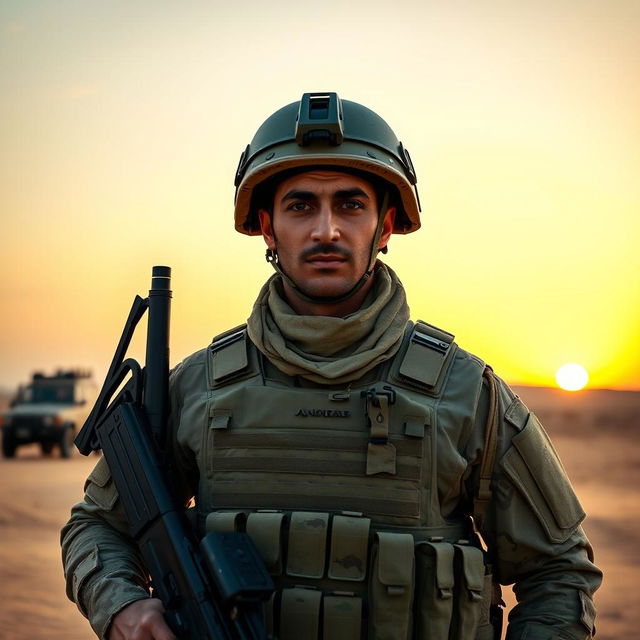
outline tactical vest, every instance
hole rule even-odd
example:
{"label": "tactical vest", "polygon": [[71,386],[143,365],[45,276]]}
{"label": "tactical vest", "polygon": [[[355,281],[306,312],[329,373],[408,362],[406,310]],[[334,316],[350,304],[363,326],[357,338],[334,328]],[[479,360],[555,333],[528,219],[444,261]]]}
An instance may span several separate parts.
{"label": "tactical vest", "polygon": [[246,530],[254,541],[278,588],[267,613],[269,632],[281,640],[488,640],[494,636],[489,619],[491,579],[468,515],[452,522],[443,517],[437,481],[443,475],[460,484],[465,462],[456,448],[473,423],[481,390],[484,363],[457,347],[452,335],[421,322],[408,325],[400,352],[390,361],[345,388],[332,388],[282,374],[256,350],[243,326],[215,338],[207,353],[207,426],[202,436],[200,484],[196,501],[201,535],[209,531]]}

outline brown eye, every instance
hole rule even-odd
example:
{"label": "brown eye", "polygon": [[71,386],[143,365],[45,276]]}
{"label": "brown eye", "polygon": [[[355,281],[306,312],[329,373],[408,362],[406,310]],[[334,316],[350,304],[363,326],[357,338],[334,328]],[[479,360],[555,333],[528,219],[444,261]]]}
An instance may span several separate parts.
{"label": "brown eye", "polygon": [[343,203],[343,207],[347,209],[352,210],[360,209],[364,208],[364,204],[361,201],[357,200],[347,200]]}
{"label": "brown eye", "polygon": [[309,209],[309,205],[305,202],[300,201],[302,202],[295,202],[291,204],[287,207],[288,209],[293,211],[300,212],[305,211]]}

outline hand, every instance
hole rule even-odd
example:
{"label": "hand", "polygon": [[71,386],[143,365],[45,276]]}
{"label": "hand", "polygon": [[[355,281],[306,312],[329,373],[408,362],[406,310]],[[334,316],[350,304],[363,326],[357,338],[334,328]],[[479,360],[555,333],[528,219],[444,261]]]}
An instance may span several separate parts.
{"label": "hand", "polygon": [[109,640],[178,640],[166,623],[163,615],[164,609],[161,601],[155,597],[136,601],[123,608],[114,618],[110,627]]}

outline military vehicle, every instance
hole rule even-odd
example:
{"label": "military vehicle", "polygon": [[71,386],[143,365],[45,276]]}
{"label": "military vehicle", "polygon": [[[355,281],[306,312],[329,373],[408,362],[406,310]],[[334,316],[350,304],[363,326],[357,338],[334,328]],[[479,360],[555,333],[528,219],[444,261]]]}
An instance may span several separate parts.
{"label": "military vehicle", "polygon": [[72,455],[74,437],[85,421],[97,397],[97,385],[88,371],[68,370],[61,370],[50,376],[35,372],[29,385],[20,387],[8,410],[0,416],[0,424],[2,428],[2,453],[5,458],[13,458],[18,446],[36,442],[40,444],[43,455],[51,454],[55,447],[59,449],[61,457],[68,458]]}

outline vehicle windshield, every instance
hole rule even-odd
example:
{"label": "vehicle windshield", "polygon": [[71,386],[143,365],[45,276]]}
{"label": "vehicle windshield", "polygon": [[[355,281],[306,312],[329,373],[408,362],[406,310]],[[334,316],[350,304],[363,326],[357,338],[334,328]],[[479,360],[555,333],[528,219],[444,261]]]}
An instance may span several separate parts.
{"label": "vehicle windshield", "polygon": [[22,400],[27,403],[73,403],[74,399],[73,394],[73,386],[69,385],[51,384],[38,384],[28,386],[24,391],[22,395]]}

